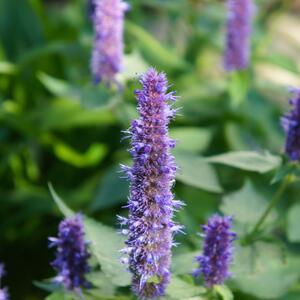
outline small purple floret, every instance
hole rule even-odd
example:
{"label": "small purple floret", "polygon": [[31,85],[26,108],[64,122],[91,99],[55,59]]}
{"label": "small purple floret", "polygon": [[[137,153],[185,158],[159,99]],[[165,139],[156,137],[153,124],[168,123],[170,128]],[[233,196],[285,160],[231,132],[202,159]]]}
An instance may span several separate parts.
{"label": "small purple floret", "polygon": [[[9,296],[8,289],[5,287],[1,287],[1,283],[0,286],[0,300],[9,300],[10,297]],[[3,263],[0,263],[0,284],[2,279],[6,274],[5,267]]]}
{"label": "small purple floret", "polygon": [[195,258],[199,264],[199,268],[194,272],[194,276],[198,277],[201,273],[204,277],[205,283],[207,287],[213,287],[214,285],[223,284],[226,279],[230,277],[229,269],[233,254],[233,242],[236,238],[236,234],[231,230],[232,224],[232,218],[228,216],[222,217],[218,215],[213,215],[208,221],[207,225],[201,226],[204,233],[204,238],[203,253]]}
{"label": "small purple floret", "polygon": [[139,299],[154,299],[163,295],[170,279],[171,249],[174,244],[173,239],[174,233],[181,231],[182,227],[172,221],[174,210],[179,209],[182,203],[174,198],[171,189],[175,181],[176,164],[170,151],[175,145],[174,141],[168,136],[168,125],[170,120],[174,118],[176,111],[169,103],[177,100],[173,92],[167,93],[168,85],[165,74],[159,73],[151,67],[141,78],[142,89],[135,92],[138,102],[139,119],[133,121],[129,132],[131,137],[131,147],[130,152],[133,158],[133,167],[122,166],[130,182],[129,213],[129,218],[119,217],[120,224],[128,227],[122,231],[128,236],[126,243],[126,248],[122,249],[122,253],[126,255],[122,261],[129,264],[129,269],[132,274],[132,289]]}
{"label": "small purple floret", "polygon": [[253,15],[254,7],[252,0],[226,0],[227,2],[228,15],[227,26],[226,40],[224,56],[224,66],[226,71],[229,72],[244,69],[248,67],[250,56],[250,43],[252,23],[252,19]]}
{"label": "small purple floret", "polygon": [[286,134],[286,138],[285,151],[291,161],[300,161],[300,89],[291,89],[293,96],[289,102],[292,107],[291,111],[283,117],[281,119],[281,123],[283,127]]}
{"label": "small purple floret", "polygon": [[94,40],[93,51],[91,61],[91,69],[95,83],[102,81],[110,85],[112,82],[116,82],[116,75],[122,70],[123,44],[124,15],[129,6],[121,0],[90,0],[89,5],[90,16],[93,22],[94,28]]}
{"label": "small purple floret", "polygon": [[58,236],[57,238],[49,237],[50,247],[57,246],[56,258],[51,264],[58,274],[55,278],[55,282],[62,284],[67,290],[72,290],[77,291],[83,288],[89,288],[90,284],[85,277],[86,273],[90,271],[90,268],[88,262],[90,255],[87,249],[87,243],[84,238],[84,227],[81,214],[77,214],[77,215],[66,218],[60,223]]}

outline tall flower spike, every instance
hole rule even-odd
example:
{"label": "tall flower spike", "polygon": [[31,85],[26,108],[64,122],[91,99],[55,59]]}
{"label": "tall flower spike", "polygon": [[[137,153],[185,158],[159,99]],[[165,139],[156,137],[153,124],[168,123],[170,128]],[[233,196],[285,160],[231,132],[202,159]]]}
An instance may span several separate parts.
{"label": "tall flower spike", "polygon": [[8,289],[5,287],[1,287],[1,283],[2,279],[5,275],[6,274],[4,264],[2,263],[0,263],[0,300],[9,300],[9,296]]}
{"label": "tall flower spike", "polygon": [[81,214],[76,215],[65,219],[59,224],[59,232],[57,238],[49,237],[50,247],[57,246],[56,258],[51,264],[58,274],[55,278],[55,282],[62,284],[67,290],[79,291],[83,288],[89,288],[90,284],[85,277],[86,273],[90,271],[90,268],[88,264],[88,259],[90,255],[87,249],[87,243],[84,238],[84,228]]}
{"label": "tall flower spike", "polygon": [[173,92],[167,93],[168,84],[165,74],[159,73],[151,67],[141,78],[142,89],[135,92],[138,102],[139,119],[133,121],[130,129],[131,139],[131,147],[130,152],[133,158],[133,167],[122,166],[130,182],[129,213],[129,219],[119,217],[120,225],[127,225],[128,229],[124,229],[123,233],[128,235],[125,248],[121,252],[128,254],[130,258],[124,258],[122,262],[128,262],[132,277],[132,289],[140,299],[153,299],[163,295],[170,278],[171,249],[173,244],[173,234],[181,230],[181,226],[172,221],[174,209],[181,207],[181,202],[173,199],[171,189],[175,180],[176,167],[174,159],[169,150],[176,145],[168,136],[168,122],[176,115],[176,110],[172,109],[169,102],[177,100]]}
{"label": "tall flower spike", "polygon": [[283,117],[282,116],[281,122],[286,134],[286,138],[285,151],[289,157],[291,161],[296,161],[300,160],[300,89],[292,89],[293,96],[289,102],[292,107],[291,111]]}
{"label": "tall flower spike", "polygon": [[228,216],[222,217],[218,215],[213,215],[208,221],[207,225],[201,226],[204,233],[204,242],[202,255],[196,257],[196,261],[200,264],[198,269],[194,271],[194,276],[197,277],[201,274],[203,274],[205,281],[207,287],[212,287],[217,284],[223,284],[224,282],[230,275],[229,269],[233,254],[233,242],[237,235],[231,231],[232,222],[232,218]]}
{"label": "tall flower spike", "polygon": [[108,84],[116,81],[116,76],[122,67],[123,45],[123,37],[124,15],[129,6],[121,0],[89,0],[89,8],[94,27],[94,40],[93,51],[91,61],[91,69],[95,82],[98,83],[102,81]]}
{"label": "tall flower spike", "polygon": [[249,63],[250,51],[250,41],[252,22],[254,7],[252,0],[226,0],[227,2],[228,15],[227,24],[226,43],[224,55],[224,66],[226,71],[229,72],[243,69],[247,67]]}

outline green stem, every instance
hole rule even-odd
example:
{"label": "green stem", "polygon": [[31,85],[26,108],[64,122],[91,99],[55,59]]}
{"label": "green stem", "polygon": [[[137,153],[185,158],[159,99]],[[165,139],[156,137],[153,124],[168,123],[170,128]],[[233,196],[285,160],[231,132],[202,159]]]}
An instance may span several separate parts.
{"label": "green stem", "polygon": [[280,200],[286,189],[293,180],[293,176],[289,175],[287,175],[283,180],[280,186],[269,205],[268,206],[257,222],[253,229],[248,235],[251,241],[252,239],[259,231],[261,227],[265,221],[269,214],[272,210],[277,204]]}

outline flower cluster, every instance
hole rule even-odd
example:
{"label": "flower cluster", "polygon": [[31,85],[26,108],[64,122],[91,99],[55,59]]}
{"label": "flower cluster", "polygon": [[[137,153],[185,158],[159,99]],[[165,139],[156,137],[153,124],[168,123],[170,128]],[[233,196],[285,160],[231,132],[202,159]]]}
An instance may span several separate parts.
{"label": "flower cluster", "polygon": [[90,255],[87,249],[87,243],[84,238],[84,228],[81,214],[76,215],[65,219],[59,224],[59,232],[57,238],[51,237],[49,239],[50,243],[50,247],[55,246],[57,247],[56,258],[51,264],[58,273],[55,279],[56,283],[61,283],[68,290],[80,290],[80,288],[87,288],[91,286],[85,278],[86,273],[90,270],[88,263],[88,259]]}
{"label": "flower cluster", "polygon": [[140,299],[152,299],[163,295],[170,278],[171,249],[173,244],[173,233],[180,231],[181,226],[172,221],[174,209],[178,209],[182,205],[180,201],[174,199],[171,189],[174,183],[176,168],[174,158],[170,153],[170,149],[174,147],[176,142],[168,137],[168,123],[176,115],[176,110],[171,108],[169,102],[177,100],[173,92],[167,93],[168,84],[165,74],[159,73],[151,67],[141,78],[142,90],[135,91],[138,102],[139,119],[133,121],[130,129],[131,141],[131,147],[130,152],[133,158],[133,167],[122,166],[130,182],[129,213],[128,220],[120,216],[120,223],[129,227],[123,232],[129,235],[126,243],[127,247],[121,251],[130,257],[123,260],[129,263],[129,269],[132,274],[132,288]]}
{"label": "flower cluster", "polygon": [[128,8],[127,4],[121,0],[90,0],[89,5],[90,15],[94,25],[94,43],[91,64],[91,68],[95,83],[102,81],[108,84],[115,81],[117,73],[121,70],[123,51],[123,38],[124,16],[125,12]]}
{"label": "flower cluster", "polygon": [[289,114],[285,115],[281,120],[281,122],[286,134],[286,140],[285,151],[289,157],[291,161],[296,161],[300,160],[300,89],[292,89],[293,96],[290,101],[292,108]]}
{"label": "flower cluster", "polygon": [[2,279],[5,275],[6,274],[4,264],[2,263],[0,263],[0,300],[9,300],[9,298],[8,289],[5,287],[2,288],[1,285],[1,281]]}
{"label": "flower cluster", "polygon": [[230,276],[229,267],[232,260],[233,248],[233,242],[237,235],[231,231],[232,222],[232,218],[228,216],[222,217],[218,215],[214,215],[209,219],[207,224],[202,227],[204,234],[204,242],[202,255],[196,257],[196,261],[200,264],[198,269],[194,272],[194,276],[204,275],[206,286],[211,287],[217,284],[221,284]]}
{"label": "flower cluster", "polygon": [[254,10],[252,0],[227,0],[228,10],[227,31],[226,40],[226,44],[224,56],[224,64],[225,70],[229,72],[246,68],[249,64],[250,48],[250,38],[252,22],[253,8]]}

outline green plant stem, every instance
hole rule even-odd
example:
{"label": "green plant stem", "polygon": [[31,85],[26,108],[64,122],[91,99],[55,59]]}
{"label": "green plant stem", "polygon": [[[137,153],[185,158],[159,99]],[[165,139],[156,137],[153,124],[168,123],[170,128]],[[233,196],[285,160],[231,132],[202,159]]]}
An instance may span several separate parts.
{"label": "green plant stem", "polygon": [[272,200],[266,209],[257,222],[253,229],[249,234],[248,237],[249,237],[251,241],[252,239],[259,231],[261,227],[265,221],[269,214],[272,210],[277,204],[280,200],[286,189],[292,181],[293,180],[291,175],[287,175],[283,180]]}

